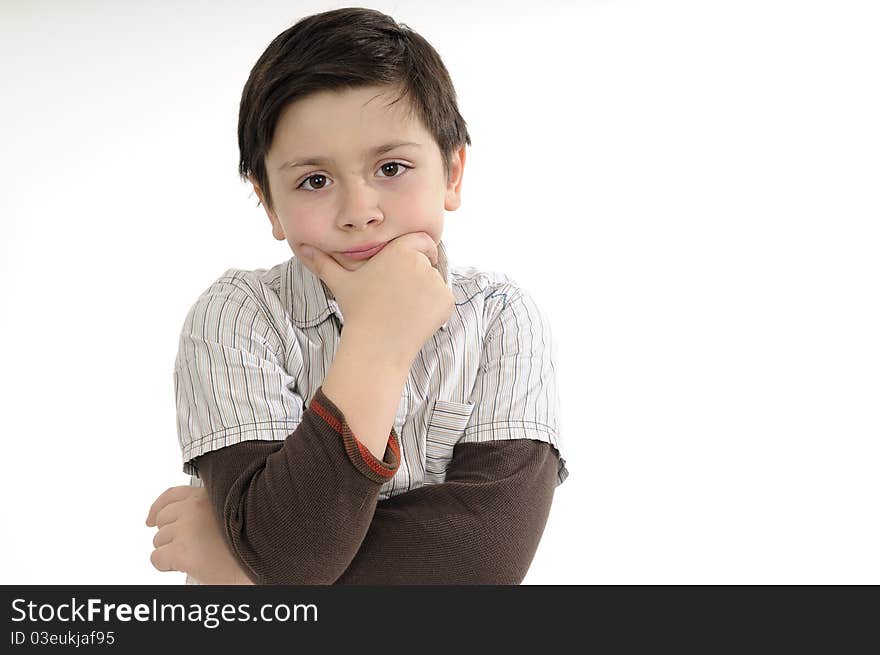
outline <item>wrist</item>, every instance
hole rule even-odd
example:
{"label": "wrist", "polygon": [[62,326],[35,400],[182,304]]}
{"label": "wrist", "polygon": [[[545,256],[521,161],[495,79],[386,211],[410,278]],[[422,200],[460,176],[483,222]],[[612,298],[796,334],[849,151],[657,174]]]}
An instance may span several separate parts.
{"label": "wrist", "polygon": [[340,338],[339,348],[345,356],[350,356],[363,363],[364,367],[390,375],[399,377],[404,381],[408,376],[413,362],[419,351],[413,352],[400,343],[391,343],[382,337],[376,329],[370,326],[350,322],[346,322]]}

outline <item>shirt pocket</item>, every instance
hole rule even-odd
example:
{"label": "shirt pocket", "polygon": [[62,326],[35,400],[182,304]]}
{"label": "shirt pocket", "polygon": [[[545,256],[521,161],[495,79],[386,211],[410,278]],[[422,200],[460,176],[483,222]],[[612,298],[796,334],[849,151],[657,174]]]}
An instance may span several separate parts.
{"label": "shirt pocket", "polygon": [[441,400],[437,400],[434,404],[428,423],[426,438],[425,484],[438,484],[445,481],[447,467],[452,458],[454,447],[461,437],[473,410],[475,404]]}

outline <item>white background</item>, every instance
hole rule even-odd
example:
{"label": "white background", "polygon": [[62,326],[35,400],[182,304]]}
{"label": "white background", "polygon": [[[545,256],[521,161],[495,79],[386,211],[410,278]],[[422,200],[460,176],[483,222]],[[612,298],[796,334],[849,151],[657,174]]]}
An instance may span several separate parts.
{"label": "white background", "polygon": [[[454,263],[505,272],[531,292],[550,320],[557,342],[563,441],[571,474],[557,495],[526,584],[733,583],[880,583],[878,508],[880,336],[880,94],[880,13],[875,2],[691,1],[447,2],[369,3],[423,34],[441,54],[452,76],[474,145],[468,151],[461,210],[447,213],[444,238]],[[149,505],[168,486],[185,484],[176,432],[172,372],[182,320],[197,296],[228,267],[267,268],[292,256],[287,243],[277,241],[251,187],[238,180],[237,117],[241,91],[250,69],[272,38],[304,16],[346,3],[302,2],[5,2],[0,3],[0,181],[2,477],[0,583],[183,584],[183,573],[158,573],[149,561],[155,529],[143,525]]]}

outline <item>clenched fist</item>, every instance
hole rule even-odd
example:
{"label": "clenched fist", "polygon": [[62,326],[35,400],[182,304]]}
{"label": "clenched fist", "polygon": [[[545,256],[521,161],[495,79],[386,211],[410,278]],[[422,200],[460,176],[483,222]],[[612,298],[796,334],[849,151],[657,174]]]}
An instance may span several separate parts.
{"label": "clenched fist", "polygon": [[345,269],[329,254],[310,246],[311,256],[306,256],[301,250],[295,253],[307,268],[327,285],[333,293],[344,317],[346,331],[357,330],[366,335],[371,346],[396,358],[411,362],[426,342],[449,318],[454,308],[454,296],[435,266],[438,260],[437,244],[427,232],[415,232],[402,235],[390,241],[355,272]]}

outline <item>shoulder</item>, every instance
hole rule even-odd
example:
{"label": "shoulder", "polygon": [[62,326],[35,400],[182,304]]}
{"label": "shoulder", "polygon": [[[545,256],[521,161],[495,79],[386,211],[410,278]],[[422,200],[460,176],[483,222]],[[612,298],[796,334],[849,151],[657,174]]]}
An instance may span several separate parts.
{"label": "shoulder", "polygon": [[255,269],[229,268],[211,282],[198,297],[197,302],[207,299],[221,299],[233,301],[266,303],[273,296],[278,297],[282,278],[286,275],[287,261],[268,269]]}
{"label": "shoulder", "polygon": [[288,262],[283,262],[271,268],[246,269],[242,268],[228,268],[199,293],[189,309],[183,325],[183,332],[189,332],[201,325],[209,324],[230,326],[245,324],[274,332],[280,343],[286,314],[281,298],[280,289],[283,278],[287,273]]}
{"label": "shoulder", "polygon": [[457,297],[457,303],[465,302],[481,305],[482,313],[488,327],[502,315],[526,314],[535,317],[540,311],[534,297],[526,288],[510,275],[499,271],[479,268],[472,266],[455,266],[450,269],[450,278]]}
{"label": "shoulder", "polygon": [[500,271],[484,269],[471,266],[453,266],[450,270],[450,279],[452,287],[460,298],[470,302],[476,301],[481,302],[488,313],[499,311],[505,307],[507,303],[522,292],[522,287],[509,275]]}

